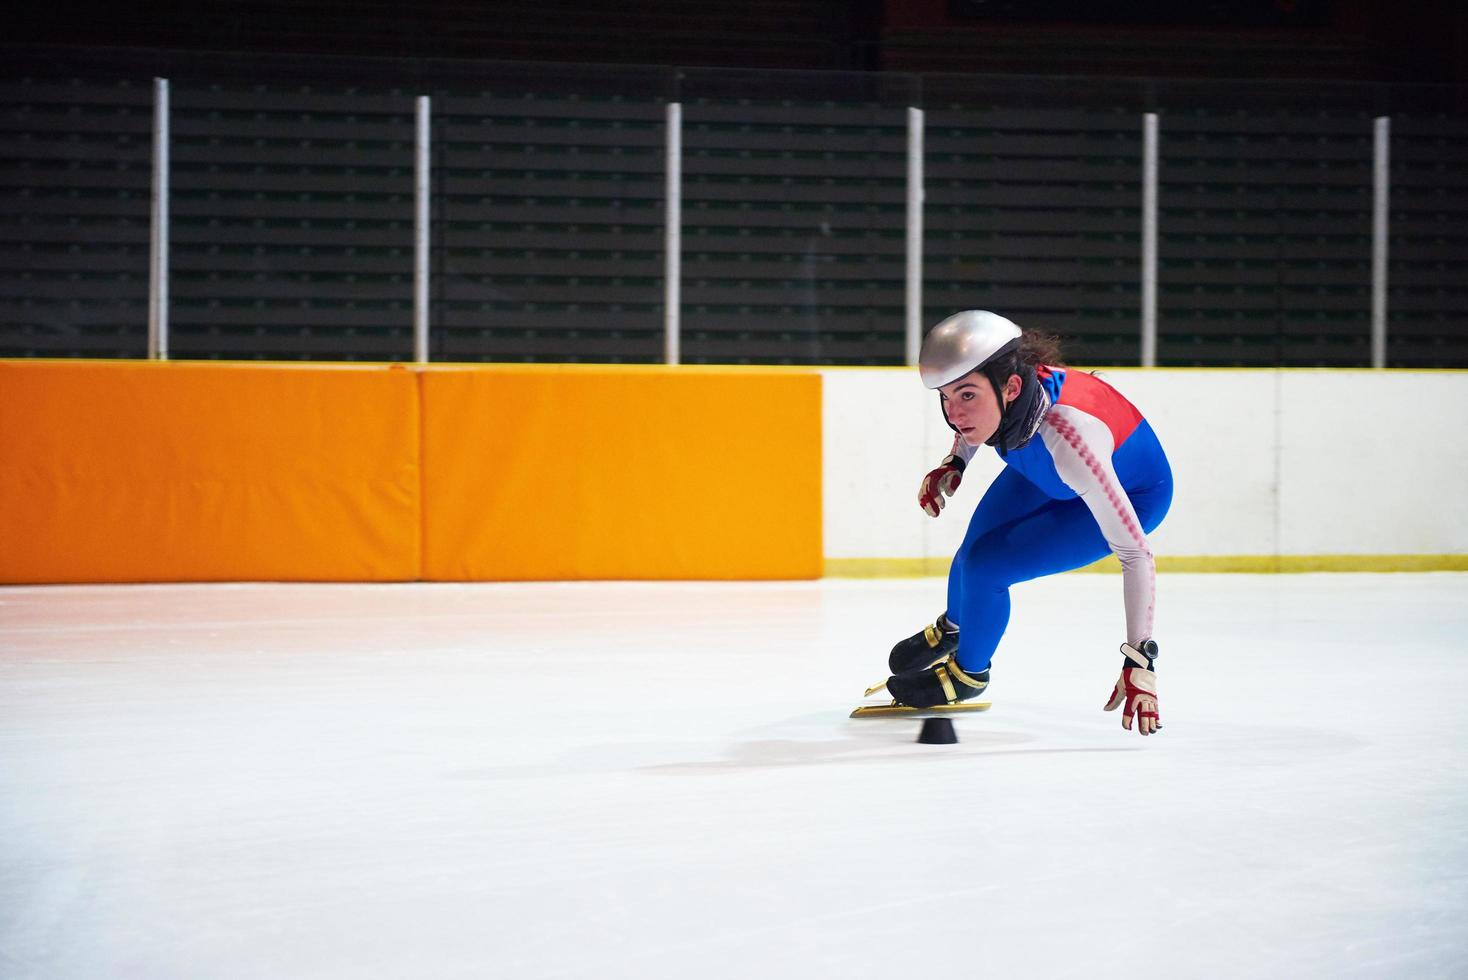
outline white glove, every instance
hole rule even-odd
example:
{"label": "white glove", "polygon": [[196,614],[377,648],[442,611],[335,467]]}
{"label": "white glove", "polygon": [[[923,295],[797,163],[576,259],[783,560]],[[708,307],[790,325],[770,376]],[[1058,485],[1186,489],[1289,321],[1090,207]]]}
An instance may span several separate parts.
{"label": "white glove", "polygon": [[944,496],[952,496],[960,484],[965,464],[964,460],[951,454],[942,461],[939,467],[929,472],[921,483],[918,498],[921,507],[929,516],[937,517],[945,505]]}
{"label": "white glove", "polygon": [[1136,647],[1124,643],[1120,648],[1126,657],[1120,676],[1103,710],[1111,711],[1125,703],[1122,716],[1122,727],[1130,732],[1135,715],[1138,733],[1144,736],[1157,732],[1161,727],[1157,696],[1156,674],[1153,664],[1157,656],[1157,644],[1148,639]]}

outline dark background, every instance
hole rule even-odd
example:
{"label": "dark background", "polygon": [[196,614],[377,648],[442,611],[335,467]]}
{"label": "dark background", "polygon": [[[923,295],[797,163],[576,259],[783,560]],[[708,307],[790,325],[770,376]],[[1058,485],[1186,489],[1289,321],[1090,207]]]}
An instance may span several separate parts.
{"label": "dark background", "polygon": [[7,16],[6,37],[9,42],[255,52],[873,71],[1127,75],[1250,78],[1279,77],[1429,83],[1462,83],[1468,16],[1462,3],[1401,0],[853,0],[643,0],[608,4],[575,0],[424,1],[232,0],[97,4],[63,1],[22,4]]}
{"label": "dark background", "polygon": [[1463,4],[1356,0],[1230,0],[1199,3],[951,0],[580,3],[538,1],[326,4],[317,0],[83,6],[63,0],[18,10],[0,48],[0,356],[144,356],[146,345],[154,75],[171,81],[170,357],[400,360],[411,356],[414,96],[433,97],[430,322],[434,360],[659,361],[662,352],[664,104],[683,104],[682,349],[688,363],[897,364],[903,357],[906,106],[925,110],[924,322],[980,306],[1062,334],[1073,363],[1135,364],[1138,357],[1141,113],[1160,113],[1159,364],[1361,366],[1369,363],[1373,118],[1389,115],[1392,127],[1388,364],[1468,367],[1468,117],[1465,113]]}

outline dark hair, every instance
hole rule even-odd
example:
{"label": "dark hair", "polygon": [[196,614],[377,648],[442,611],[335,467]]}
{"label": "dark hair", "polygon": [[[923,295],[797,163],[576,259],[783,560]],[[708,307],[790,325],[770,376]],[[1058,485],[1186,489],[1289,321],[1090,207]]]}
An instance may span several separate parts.
{"label": "dark hair", "polygon": [[1003,403],[1003,389],[1010,376],[1016,374],[1024,375],[1024,368],[1035,368],[1041,365],[1062,366],[1059,337],[1045,332],[1023,329],[1022,334],[1014,348],[996,357],[981,369]]}
{"label": "dark hair", "polygon": [[1048,365],[1055,366],[1062,366],[1060,340],[1056,335],[1024,328],[1021,338],[1018,361],[1030,366]]}

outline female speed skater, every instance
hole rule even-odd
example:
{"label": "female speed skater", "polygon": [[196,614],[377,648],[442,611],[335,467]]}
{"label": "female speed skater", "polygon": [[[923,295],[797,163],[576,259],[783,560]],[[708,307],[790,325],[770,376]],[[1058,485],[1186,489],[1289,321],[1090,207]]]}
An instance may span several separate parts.
{"label": "female speed skater", "polygon": [[969,700],[988,687],[991,659],[1010,619],[1010,585],[1087,565],[1113,552],[1122,564],[1126,631],[1121,672],[1104,709],[1123,707],[1122,726],[1148,736],[1160,729],[1155,668],[1157,646],[1153,639],[1155,562],[1146,537],[1167,514],[1174,489],[1169,463],[1151,426],[1123,396],[1096,376],[1061,366],[1054,338],[1023,330],[1006,318],[987,311],[965,311],[945,319],[928,333],[921,348],[919,368],[924,386],[938,391],[945,419],[956,434],[951,452],[920,484],[919,504],[936,518],[981,445],[993,446],[1006,465],[979,502],[949,572],[946,608],[933,624],[892,648],[886,688],[898,704],[925,707]]}

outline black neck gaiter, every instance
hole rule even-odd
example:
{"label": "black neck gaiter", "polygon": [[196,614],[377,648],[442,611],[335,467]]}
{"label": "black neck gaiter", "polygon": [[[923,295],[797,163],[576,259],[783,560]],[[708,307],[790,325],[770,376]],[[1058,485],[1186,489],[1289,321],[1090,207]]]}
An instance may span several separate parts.
{"label": "black neck gaiter", "polygon": [[1022,377],[1022,389],[1018,396],[1005,408],[998,428],[986,444],[995,447],[1001,457],[1025,445],[1033,437],[1050,402],[1037,380],[1035,367],[1027,365],[1015,371]]}

